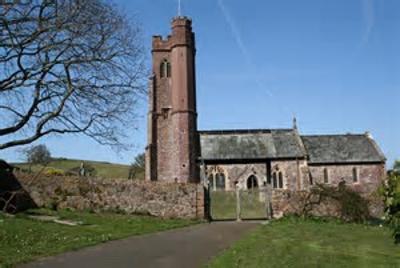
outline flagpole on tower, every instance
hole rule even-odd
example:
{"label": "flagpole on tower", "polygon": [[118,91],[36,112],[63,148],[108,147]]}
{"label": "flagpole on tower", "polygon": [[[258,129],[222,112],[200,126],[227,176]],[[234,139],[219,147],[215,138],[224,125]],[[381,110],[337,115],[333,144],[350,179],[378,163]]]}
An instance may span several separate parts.
{"label": "flagpole on tower", "polygon": [[178,0],[178,16],[181,16],[181,0]]}

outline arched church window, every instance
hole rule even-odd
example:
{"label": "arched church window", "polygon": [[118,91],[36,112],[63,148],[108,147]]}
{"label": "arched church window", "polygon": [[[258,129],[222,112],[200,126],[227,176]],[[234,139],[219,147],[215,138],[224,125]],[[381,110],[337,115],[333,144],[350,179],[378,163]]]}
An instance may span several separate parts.
{"label": "arched church window", "polygon": [[171,77],[171,66],[170,62],[166,59],[165,59],[161,62],[160,69],[160,77],[163,78],[167,77]]}
{"label": "arched church window", "polygon": [[273,188],[278,188],[277,175],[275,171],[272,175]]}
{"label": "arched church window", "polygon": [[258,181],[256,176],[252,175],[247,179],[247,189],[253,189],[258,188]]}
{"label": "arched church window", "polygon": [[225,188],[225,175],[222,173],[217,173],[215,177],[216,181],[216,187],[217,189],[224,190]]}

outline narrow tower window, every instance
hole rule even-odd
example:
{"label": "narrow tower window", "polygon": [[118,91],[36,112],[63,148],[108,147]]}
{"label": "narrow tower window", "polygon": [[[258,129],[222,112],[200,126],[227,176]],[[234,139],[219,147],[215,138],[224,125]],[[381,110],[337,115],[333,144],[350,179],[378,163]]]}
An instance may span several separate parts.
{"label": "narrow tower window", "polygon": [[163,78],[167,77],[171,77],[171,65],[167,59],[165,59],[161,62],[160,69],[160,77]]}
{"label": "narrow tower window", "polygon": [[171,66],[170,62],[167,62],[166,65],[166,73],[167,77],[171,77]]}

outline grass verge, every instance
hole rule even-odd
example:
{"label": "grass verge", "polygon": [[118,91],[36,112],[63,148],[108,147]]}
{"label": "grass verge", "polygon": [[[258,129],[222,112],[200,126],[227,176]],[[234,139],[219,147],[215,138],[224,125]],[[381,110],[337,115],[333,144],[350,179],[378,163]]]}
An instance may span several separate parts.
{"label": "grass verge", "polygon": [[[19,263],[27,262],[40,257],[52,255],[93,245],[111,240],[123,238],[130,236],[151,233],[170,229],[183,227],[198,223],[197,221],[170,219],[160,219],[152,217],[142,216],[135,216],[115,214],[95,214],[80,212],[61,211],[50,213],[64,219],[79,221],[84,224],[77,226],[70,226],[49,222],[43,222],[28,218],[26,214],[19,214],[11,219],[0,214],[0,267],[11,267]],[[47,214],[48,216],[49,211],[39,210],[34,210],[35,214]]]}
{"label": "grass verge", "polygon": [[356,224],[347,224],[330,221],[326,222],[313,220],[285,219],[262,226],[242,239],[229,249],[214,259],[208,266],[213,268],[222,267],[336,267],[400,267],[400,247],[393,244],[390,230],[385,227],[371,226]]}

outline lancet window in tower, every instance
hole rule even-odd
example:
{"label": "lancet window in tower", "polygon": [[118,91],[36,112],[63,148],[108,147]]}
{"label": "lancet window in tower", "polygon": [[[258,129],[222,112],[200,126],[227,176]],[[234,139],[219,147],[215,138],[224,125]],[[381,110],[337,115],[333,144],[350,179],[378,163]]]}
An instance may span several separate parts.
{"label": "lancet window in tower", "polygon": [[166,59],[165,59],[161,62],[160,69],[160,77],[162,78],[171,77],[171,66],[170,62]]}

